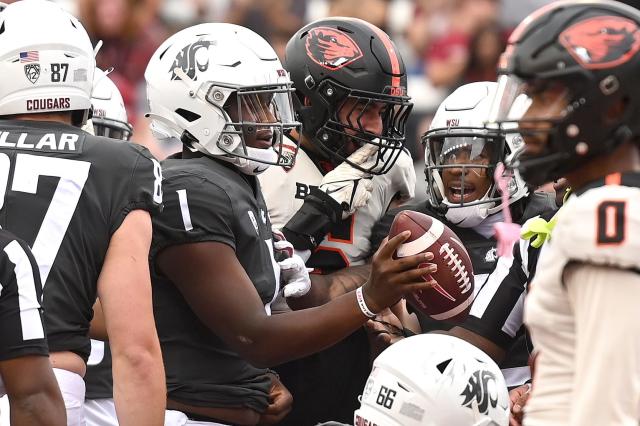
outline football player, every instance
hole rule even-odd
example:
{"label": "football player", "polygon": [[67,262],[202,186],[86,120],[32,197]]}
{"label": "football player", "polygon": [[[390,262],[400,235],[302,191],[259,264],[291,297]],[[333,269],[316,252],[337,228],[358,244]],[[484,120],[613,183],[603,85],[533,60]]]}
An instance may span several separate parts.
{"label": "football player", "polygon": [[[503,220],[500,194],[493,177],[496,164],[522,147],[522,138],[516,133],[505,134],[497,129],[485,127],[498,86],[496,82],[478,82],[461,86],[443,101],[435,115],[430,128],[423,137],[425,148],[425,171],[428,184],[427,204],[402,207],[425,213],[442,221],[456,233],[465,245],[472,260],[475,277],[475,295],[468,319],[460,325],[438,321],[416,312],[422,332],[449,330],[450,334],[469,341],[487,353],[501,366],[508,386],[513,387],[524,384],[530,377],[528,363],[529,351],[522,319],[524,294],[529,271],[534,265],[527,260],[528,242],[524,240],[513,258],[497,258],[494,224]],[[516,171],[508,183],[509,201],[514,221],[521,224],[534,216],[552,214],[556,211],[555,197],[550,193],[530,191]],[[398,331],[381,322],[369,322],[370,328],[383,345],[389,343]],[[375,226],[373,234],[374,247],[387,235],[397,210],[393,210]],[[403,327],[388,311],[383,321]],[[398,316],[405,319],[407,314]]]}
{"label": "football player", "polygon": [[[549,241],[544,246],[526,302],[525,319],[537,351],[534,382],[530,399],[525,409],[524,425],[608,425],[637,424],[640,419],[638,404],[640,397],[640,330],[637,320],[637,298],[640,294],[639,259],[637,255],[638,207],[640,200],[640,155],[638,144],[640,133],[640,99],[635,90],[640,69],[640,10],[613,1],[565,1],[554,3],[533,13],[513,32],[499,67],[499,94],[494,111],[495,121],[517,126],[525,141],[525,148],[515,164],[525,180],[534,186],[565,176],[573,192],[560,211]],[[514,114],[511,105],[523,96],[528,100],[526,111]]]}
{"label": "football player", "polygon": [[92,96],[92,118],[86,123],[91,125],[91,132],[97,136],[103,136],[118,141],[129,141],[133,133],[133,126],[128,120],[127,114],[122,96],[118,88],[108,76],[112,69],[106,72],[97,68],[94,76],[94,80]]}
{"label": "football player", "polygon": [[[84,408],[86,424],[98,426],[118,425],[118,421],[113,396],[112,363],[110,347],[107,342],[91,339],[91,351],[87,364],[87,371],[84,377],[86,388]],[[129,140],[132,134],[132,126],[128,121],[127,114],[121,94],[117,87],[105,72],[96,68],[93,81],[93,88],[91,99],[93,114],[86,127],[90,133],[101,136],[109,137],[109,143]],[[102,320],[101,306],[98,302],[94,307],[94,317],[91,328],[95,328],[96,322]]]}
{"label": "football player", "polygon": [[10,4],[0,15],[0,69],[7,83],[0,87],[0,161],[3,173],[0,179],[0,218],[2,225],[31,246],[38,265],[43,287],[44,323],[54,372],[65,400],[68,425],[84,424],[83,411],[85,387],[83,379],[90,350],[89,327],[96,295],[101,300],[113,355],[114,393],[120,424],[161,424],[164,412],[165,390],[161,354],[153,320],[147,259],[151,236],[150,212],[155,212],[162,200],[160,166],[144,148],[128,144],[108,143],[81,130],[91,106],[90,97],[95,66],[94,53],[88,36],[81,23],[52,1],[28,0]]}
{"label": "football player", "polygon": [[[294,105],[302,122],[302,134],[290,133],[286,146],[301,147],[293,167],[273,167],[260,176],[269,213],[274,224],[307,260],[307,266],[315,268],[310,292],[297,298],[289,297],[287,302],[296,309],[321,305],[331,299],[335,288],[342,292],[350,291],[366,280],[368,274],[356,265],[363,265],[370,254],[369,238],[373,224],[383,216],[390,204],[414,197],[415,173],[411,156],[403,149],[406,122],[412,106],[406,91],[406,72],[402,58],[388,35],[374,25],[359,19],[332,17],[316,21],[300,29],[287,44],[284,66],[290,72],[295,90]],[[357,403],[357,397],[369,372],[369,349],[364,331],[359,331],[328,351],[278,368],[296,401],[293,412],[286,421],[291,425],[309,424],[330,418],[349,421]],[[280,303],[277,310],[288,310],[287,305]]]}
{"label": "football player", "polygon": [[163,43],[153,55],[145,73],[153,130],[159,138],[176,137],[185,145],[183,151],[164,161],[165,210],[154,222],[154,237],[151,256],[154,291],[154,309],[167,372],[169,424],[187,424],[191,421],[249,424],[280,421],[290,409],[291,397],[276,376],[265,368],[324,349],[361,327],[370,315],[395,301],[408,290],[433,284],[417,281],[432,265],[415,270],[418,264],[432,257],[425,255],[393,261],[393,250],[408,237],[405,233],[383,244],[374,258],[372,272],[366,285],[318,308],[270,316],[271,305],[279,290],[281,277],[285,287],[310,281],[303,261],[290,250],[288,258],[276,263],[271,223],[256,175],[275,165],[290,167],[295,159],[295,148],[290,152],[285,149],[285,134],[297,130],[291,103],[291,82],[270,44],[250,30],[233,24],[202,24],[178,32]]}
{"label": "football player", "polygon": [[[67,424],[64,402],[49,360],[41,312],[42,288],[38,268],[30,249],[25,242],[15,238],[11,233],[5,230],[0,230],[0,372],[0,395],[8,395],[10,411],[10,424],[19,426],[32,424],[61,426]],[[9,422],[9,415],[4,418]]]}

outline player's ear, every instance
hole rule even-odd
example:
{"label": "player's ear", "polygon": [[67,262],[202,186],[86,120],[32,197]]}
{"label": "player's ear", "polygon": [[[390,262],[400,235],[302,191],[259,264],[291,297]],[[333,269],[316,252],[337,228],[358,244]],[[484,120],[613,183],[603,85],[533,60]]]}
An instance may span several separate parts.
{"label": "player's ear", "polygon": [[309,98],[305,96],[303,99],[303,105],[306,106],[311,106],[311,102]]}

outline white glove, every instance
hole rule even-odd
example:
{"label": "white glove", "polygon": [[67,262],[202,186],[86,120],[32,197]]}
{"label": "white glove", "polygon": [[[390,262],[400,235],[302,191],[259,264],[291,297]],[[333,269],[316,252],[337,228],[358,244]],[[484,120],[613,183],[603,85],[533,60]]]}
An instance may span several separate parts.
{"label": "white glove", "polygon": [[306,295],[309,291],[311,287],[311,281],[308,273],[314,269],[307,268],[304,261],[301,257],[294,253],[292,244],[285,240],[274,242],[274,248],[276,252],[285,253],[291,253],[291,255],[278,263],[280,267],[280,273],[281,280],[284,284],[283,291],[285,298],[294,297],[300,297]]}
{"label": "white glove", "polygon": [[[373,185],[372,180],[372,175],[362,171],[353,167],[345,161],[324,176],[318,188],[325,192],[343,206],[343,210],[342,218],[344,219],[350,216],[360,208],[366,205],[372,194]],[[367,143],[349,156],[348,160],[353,163],[367,169],[374,165],[376,160],[377,146],[372,144]]]}

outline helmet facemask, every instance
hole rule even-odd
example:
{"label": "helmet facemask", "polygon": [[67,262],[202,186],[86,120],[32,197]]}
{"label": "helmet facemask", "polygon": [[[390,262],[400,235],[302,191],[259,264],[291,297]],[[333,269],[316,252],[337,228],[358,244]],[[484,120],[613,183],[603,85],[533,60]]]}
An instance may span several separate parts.
{"label": "helmet facemask", "polygon": [[603,148],[590,142],[595,140],[604,141],[597,145],[607,145],[611,135],[595,136],[591,130],[594,124],[584,120],[584,116],[591,116],[596,110],[601,109],[599,115],[603,115],[610,103],[598,106],[589,101],[592,97],[588,89],[581,89],[576,82],[570,87],[560,80],[526,81],[512,75],[500,76],[498,93],[492,109],[490,121],[497,124],[505,134],[519,133],[528,143],[517,154],[510,157],[507,166],[518,169],[527,183],[537,186],[560,178]]}
{"label": "helmet facemask", "polygon": [[[432,129],[423,136],[426,164],[425,172],[430,194],[429,198],[434,207],[458,208],[483,204],[494,204],[500,201],[500,196],[496,191],[492,176],[498,162],[503,161],[505,154],[505,145],[504,138],[497,133],[486,129],[457,127],[448,129]],[[514,186],[513,192],[517,191]]]}
{"label": "helmet facemask", "polygon": [[230,156],[251,161],[288,168],[293,166],[298,148],[297,144],[285,143],[285,136],[299,127],[299,123],[294,119],[291,97],[292,89],[290,84],[276,84],[265,86],[253,86],[237,87],[225,86],[218,83],[211,83],[207,90],[205,98],[210,104],[218,108],[222,107],[227,122],[221,131],[216,145],[221,151]]}
{"label": "helmet facemask", "polygon": [[113,139],[125,141],[130,141],[133,131],[131,124],[115,119],[103,117],[95,117],[91,119],[93,126],[95,136],[101,136]]}
{"label": "helmet facemask", "polygon": [[[186,130],[182,134],[181,140],[194,149],[232,163],[246,174],[258,174],[264,172],[271,165],[289,168],[294,165],[298,147],[295,143],[286,143],[285,136],[293,130],[299,130],[300,124],[294,117],[291,94],[294,90],[290,82],[278,83],[250,86],[241,86],[209,81],[200,84],[189,78],[181,69],[176,69],[175,73],[190,89],[190,93],[206,105],[203,112],[213,110],[214,120],[224,121],[216,137],[210,130],[203,130],[203,135],[207,140],[200,140]],[[203,117],[192,111],[175,111],[190,123],[199,120]]]}
{"label": "helmet facemask", "polygon": [[[404,145],[405,139],[406,123],[412,107],[408,97],[385,95],[353,90],[338,85],[334,82],[323,85],[319,90],[325,104],[321,107],[326,110],[327,119],[316,132],[315,141],[328,156],[338,163],[345,161],[353,167],[368,173],[378,175],[387,173],[393,166]],[[371,162],[369,167],[365,168],[348,160],[349,155],[366,143],[374,145],[378,147],[375,160]],[[371,124],[366,123],[374,120],[373,116],[380,117],[379,130],[375,132],[371,130]]]}

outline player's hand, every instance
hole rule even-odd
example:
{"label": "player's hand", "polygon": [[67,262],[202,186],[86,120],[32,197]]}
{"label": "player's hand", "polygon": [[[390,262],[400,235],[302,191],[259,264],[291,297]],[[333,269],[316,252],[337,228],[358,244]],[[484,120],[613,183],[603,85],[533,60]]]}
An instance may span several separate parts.
{"label": "player's hand", "polygon": [[[324,176],[318,188],[327,194],[337,201],[343,208],[343,219],[351,215],[360,208],[367,204],[371,197],[373,186],[371,174],[364,172],[353,167],[345,161]],[[376,158],[377,146],[372,144],[367,143],[350,155],[347,159],[352,163],[367,168],[371,167]]]}
{"label": "player's hand", "polygon": [[418,290],[430,288],[436,283],[433,279],[426,278],[437,271],[437,264],[429,263],[433,258],[433,254],[428,252],[400,258],[394,260],[393,256],[399,246],[410,237],[410,231],[405,231],[389,239],[385,239],[372,259],[372,265],[369,279],[363,286],[363,293],[367,307],[375,313],[381,312],[385,308],[396,303],[406,294]]}
{"label": "player's hand", "polygon": [[290,392],[281,382],[278,376],[272,373],[268,373],[272,380],[269,395],[269,404],[266,410],[261,414],[258,425],[271,425],[276,424],[283,420],[286,415],[291,411],[293,403],[293,398]]}
{"label": "player's hand", "polygon": [[274,254],[277,262],[280,267],[280,276],[283,287],[284,298],[295,297],[301,297],[307,294],[311,288],[311,282],[309,273],[312,269],[306,267],[304,260],[295,253],[291,243],[284,239],[273,243],[274,249]]}
{"label": "player's hand", "polygon": [[509,392],[511,412],[510,413],[510,426],[521,426],[523,418],[524,411],[524,407],[526,404],[530,395],[531,384],[526,384],[513,389]]}

